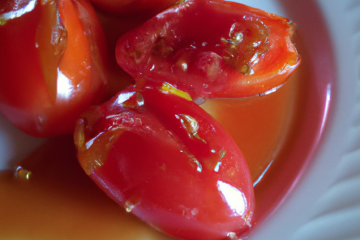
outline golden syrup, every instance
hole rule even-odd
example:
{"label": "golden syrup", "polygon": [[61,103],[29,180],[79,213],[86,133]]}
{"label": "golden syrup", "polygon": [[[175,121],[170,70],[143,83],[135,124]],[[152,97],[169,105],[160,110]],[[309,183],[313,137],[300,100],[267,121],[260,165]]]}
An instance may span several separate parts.
{"label": "golden syrup", "polygon": [[31,177],[25,181],[15,178],[14,173],[17,169],[0,172],[0,227],[0,239],[51,239],[55,240],[60,239],[74,240],[83,239],[124,239],[128,240],[137,239],[161,240],[172,239],[155,230],[128,213],[109,198],[97,187],[81,168],[76,158],[75,147],[71,136],[51,140],[20,163],[21,170],[31,171]]}
{"label": "golden syrup", "polygon": [[259,178],[267,167],[274,160],[281,149],[288,136],[290,131],[295,109],[293,107],[297,97],[296,90],[299,81],[295,78],[288,82],[282,87],[275,92],[261,97],[253,97],[242,99],[215,99],[209,100],[201,105],[209,113],[225,128],[235,141],[242,152],[249,166],[252,176],[253,182],[256,183]]}

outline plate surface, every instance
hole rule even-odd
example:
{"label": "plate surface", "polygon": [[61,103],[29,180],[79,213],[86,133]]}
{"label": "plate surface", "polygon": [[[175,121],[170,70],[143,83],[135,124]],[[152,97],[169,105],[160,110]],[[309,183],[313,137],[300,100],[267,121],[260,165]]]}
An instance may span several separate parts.
{"label": "plate surface", "polygon": [[[277,211],[255,229],[251,234],[249,239],[319,240],[360,239],[360,230],[359,226],[360,214],[360,92],[359,78],[360,60],[360,1],[356,0],[337,1],[333,0],[323,0],[315,1],[308,0],[304,1],[278,1],[286,8],[288,16],[298,24],[307,50],[311,50],[310,57],[315,70],[314,78],[333,78],[335,83],[332,87],[331,102],[327,123],[324,127],[324,133],[316,153],[289,196],[285,199]],[[334,59],[323,58],[330,52]],[[325,34],[328,39],[323,39]],[[328,68],[333,65],[333,69]]]}
{"label": "plate surface", "polygon": [[[309,60],[313,66],[313,79],[331,79],[334,83],[325,90],[329,94],[332,90],[330,107],[324,110],[328,115],[328,123],[323,122],[324,134],[316,151],[288,196],[270,217],[258,225],[250,235],[248,239],[255,240],[269,239],[288,240],[317,240],[360,239],[360,229],[358,225],[360,218],[360,87],[359,79],[360,59],[360,0],[307,0],[299,1],[277,0],[237,0],[239,2],[271,12],[288,17],[297,23]],[[45,141],[30,137],[20,132],[0,115],[0,169],[5,169],[11,166]],[[330,104],[330,93],[326,101]]]}

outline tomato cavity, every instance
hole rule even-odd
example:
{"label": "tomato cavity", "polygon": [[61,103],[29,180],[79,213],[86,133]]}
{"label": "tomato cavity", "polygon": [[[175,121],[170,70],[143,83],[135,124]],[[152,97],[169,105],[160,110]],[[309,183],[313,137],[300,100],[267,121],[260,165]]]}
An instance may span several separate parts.
{"label": "tomato cavity", "polygon": [[263,93],[282,84],[299,63],[300,59],[290,39],[293,25],[289,20],[240,4],[222,1],[198,0],[200,1],[189,0],[181,3],[158,15],[140,27],[126,34],[119,39],[116,51],[118,64],[135,78],[143,77],[156,82],[169,82],[178,88],[190,93],[193,98],[232,97],[239,97],[250,96]]}

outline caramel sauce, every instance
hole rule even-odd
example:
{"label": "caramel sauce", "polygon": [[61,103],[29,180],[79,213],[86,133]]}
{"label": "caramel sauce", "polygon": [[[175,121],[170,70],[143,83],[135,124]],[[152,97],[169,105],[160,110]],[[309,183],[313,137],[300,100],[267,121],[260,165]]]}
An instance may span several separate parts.
{"label": "caramel sauce", "polygon": [[292,79],[274,93],[259,97],[253,97],[242,99],[211,99],[201,106],[214,117],[231,135],[241,150],[249,166],[253,181],[257,182],[266,168],[275,160],[277,155],[288,137],[295,110],[293,107],[297,98],[298,89],[299,82],[295,73]]}
{"label": "caramel sauce", "polygon": [[31,171],[29,178],[15,177],[16,169],[0,172],[0,201],[1,205],[0,212],[0,239],[6,239],[77,239],[124,239],[128,240],[137,239],[171,239],[155,230],[128,213],[107,197],[91,180],[81,168],[77,161],[72,137],[65,137],[51,140],[20,163],[24,171]]}

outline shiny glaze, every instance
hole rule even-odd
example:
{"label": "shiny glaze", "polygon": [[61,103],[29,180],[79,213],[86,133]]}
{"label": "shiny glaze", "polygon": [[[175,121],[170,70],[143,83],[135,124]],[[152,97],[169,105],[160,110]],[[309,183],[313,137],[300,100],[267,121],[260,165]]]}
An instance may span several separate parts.
{"label": "shiny glaze", "polygon": [[89,176],[113,199],[120,205],[154,227],[172,236],[184,239],[224,239],[229,236],[238,237],[251,228],[254,209],[254,194],[249,169],[239,149],[228,134],[217,122],[196,104],[188,99],[179,96],[187,95],[165,84],[158,86],[147,85],[136,92],[136,87],[131,87],[120,93],[108,102],[100,106],[91,108],[78,123],[75,133],[75,142],[79,151],[78,155],[80,163]]}
{"label": "shiny glaze", "polygon": [[8,10],[0,15],[0,44],[1,48],[0,63],[1,78],[0,83],[0,111],[15,125],[23,131],[31,135],[39,137],[47,137],[72,133],[76,119],[92,104],[100,101],[105,94],[106,78],[103,66],[104,36],[94,10],[89,2],[81,0],[73,2],[69,0],[53,1],[28,1],[19,9]]}

